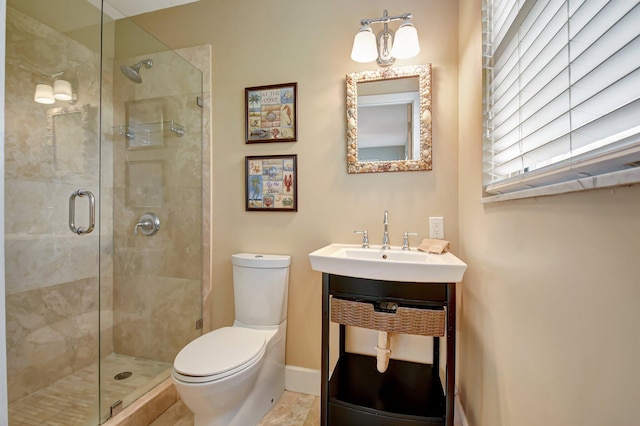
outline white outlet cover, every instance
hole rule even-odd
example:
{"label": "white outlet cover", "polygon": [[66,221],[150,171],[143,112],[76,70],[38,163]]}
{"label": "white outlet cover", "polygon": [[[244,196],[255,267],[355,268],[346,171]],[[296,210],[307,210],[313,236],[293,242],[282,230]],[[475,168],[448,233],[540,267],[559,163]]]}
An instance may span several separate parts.
{"label": "white outlet cover", "polygon": [[433,239],[444,239],[444,221],[443,217],[429,217],[429,237]]}

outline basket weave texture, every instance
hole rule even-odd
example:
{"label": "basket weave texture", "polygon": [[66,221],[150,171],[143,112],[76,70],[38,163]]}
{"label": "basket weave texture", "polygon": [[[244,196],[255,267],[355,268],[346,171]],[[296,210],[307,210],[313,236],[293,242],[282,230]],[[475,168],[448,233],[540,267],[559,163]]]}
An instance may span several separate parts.
{"label": "basket weave texture", "polygon": [[442,337],[445,331],[445,311],[404,307],[398,307],[395,313],[377,312],[371,303],[365,303],[336,298],[331,298],[331,321],[341,324],[394,333]]}

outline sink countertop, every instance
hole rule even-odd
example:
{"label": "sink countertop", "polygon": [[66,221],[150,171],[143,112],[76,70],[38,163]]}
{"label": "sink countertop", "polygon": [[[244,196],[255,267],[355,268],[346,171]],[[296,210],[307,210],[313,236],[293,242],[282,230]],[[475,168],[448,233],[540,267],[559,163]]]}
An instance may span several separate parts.
{"label": "sink countertop", "polygon": [[373,245],[369,248],[363,248],[359,245],[333,243],[308,254],[310,259],[313,270],[338,275],[377,280],[430,283],[443,283],[460,282],[464,275],[467,265],[450,252],[439,254],[425,253],[413,248],[408,251],[403,251],[399,246],[393,246],[389,249],[382,250],[380,246]]}

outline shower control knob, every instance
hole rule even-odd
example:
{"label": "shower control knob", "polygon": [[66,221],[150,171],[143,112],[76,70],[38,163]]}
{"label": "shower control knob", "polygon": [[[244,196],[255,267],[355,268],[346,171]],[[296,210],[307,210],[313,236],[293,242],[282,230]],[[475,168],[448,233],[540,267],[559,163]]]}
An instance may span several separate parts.
{"label": "shower control knob", "polygon": [[139,231],[146,236],[150,236],[155,235],[158,231],[160,227],[160,219],[153,213],[148,212],[143,214],[140,218],[138,222],[134,227],[134,235],[138,235]]}

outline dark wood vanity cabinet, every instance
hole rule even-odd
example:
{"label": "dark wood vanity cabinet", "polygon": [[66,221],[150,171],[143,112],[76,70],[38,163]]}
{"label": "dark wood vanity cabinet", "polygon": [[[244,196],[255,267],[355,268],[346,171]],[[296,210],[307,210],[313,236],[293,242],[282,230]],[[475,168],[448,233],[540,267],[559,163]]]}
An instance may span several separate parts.
{"label": "dark wood vanity cabinet", "polygon": [[[420,283],[381,281],[341,276],[323,273],[321,397],[321,426],[339,426],[360,425],[374,426],[433,425],[453,426],[455,373],[455,313],[456,290],[455,283]],[[386,373],[379,373],[376,368],[376,357],[351,353],[345,351],[345,325],[340,324],[339,349],[339,358],[334,371],[330,374],[329,344],[330,302],[333,297],[371,303],[390,302],[402,306],[424,309],[445,310],[446,348],[445,386],[443,387],[439,376],[440,338],[434,338],[433,351],[433,365],[390,359]]]}

